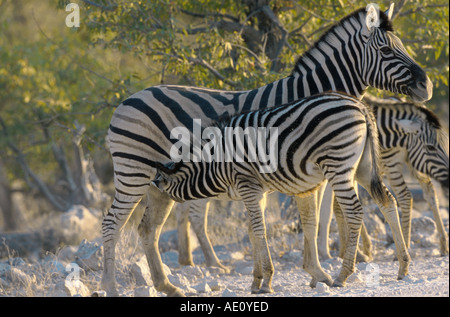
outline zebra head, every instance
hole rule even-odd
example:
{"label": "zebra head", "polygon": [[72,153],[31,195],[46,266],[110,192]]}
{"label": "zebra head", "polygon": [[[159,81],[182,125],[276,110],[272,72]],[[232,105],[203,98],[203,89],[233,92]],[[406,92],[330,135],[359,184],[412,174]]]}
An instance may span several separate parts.
{"label": "zebra head", "polygon": [[449,136],[443,129],[436,116],[433,112],[424,107],[419,107],[425,117],[421,118],[407,119],[396,120],[401,131],[407,135],[408,159],[413,168],[419,172],[427,175],[441,184],[442,187],[449,189]]}
{"label": "zebra head", "polygon": [[433,85],[423,69],[419,66],[407,52],[399,38],[394,35],[391,20],[393,4],[387,13],[379,11],[373,4],[369,4],[366,8],[361,37],[362,43],[364,47],[364,55],[361,66],[363,79],[366,84],[376,88],[390,91],[410,96],[415,103],[421,103],[428,100],[432,97],[432,91]]}
{"label": "zebra head", "polygon": [[182,180],[178,180],[175,174],[178,172],[183,165],[183,161],[177,162],[179,163],[170,162],[164,165],[158,162],[156,164],[157,173],[156,173],[155,177],[151,182],[152,185],[156,187],[162,192],[167,193],[174,201],[179,202],[184,202],[184,200],[175,194],[176,190],[176,184]]}

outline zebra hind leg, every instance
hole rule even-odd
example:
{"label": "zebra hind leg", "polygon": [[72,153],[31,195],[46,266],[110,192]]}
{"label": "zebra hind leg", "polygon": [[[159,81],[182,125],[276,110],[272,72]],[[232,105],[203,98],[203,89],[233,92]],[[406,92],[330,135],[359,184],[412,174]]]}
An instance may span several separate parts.
{"label": "zebra hind leg", "polygon": [[138,232],[140,236],[150,269],[154,285],[157,290],[165,293],[169,296],[184,296],[183,292],[172,284],[170,282],[165,274],[158,246],[159,238],[164,224],[175,202],[166,194],[161,192],[155,187],[150,187],[148,194],[147,205],[141,222],[138,228]]}
{"label": "zebra hind leg", "polygon": [[411,259],[405,242],[400,224],[396,201],[383,182],[380,181],[381,188],[386,194],[386,201],[379,197],[372,195],[371,190],[371,185],[367,178],[367,173],[357,173],[357,182],[367,190],[378,206],[391,229],[396,248],[399,264],[398,279],[401,280],[408,274],[408,270]]}
{"label": "zebra hind leg", "polygon": [[322,282],[332,286],[332,277],[324,271],[321,266],[319,261],[317,240],[318,226],[318,209],[316,195],[318,194],[316,190],[313,195],[302,197],[295,196],[295,200],[300,213],[300,217],[304,236],[304,248],[303,269],[311,275],[312,279],[310,283],[310,287],[316,287],[318,282]]}
{"label": "zebra hind leg", "polygon": [[139,194],[131,195],[120,194],[116,189],[115,198],[108,212],[104,217],[102,223],[103,248],[104,252],[103,261],[103,272],[101,284],[101,288],[105,290],[108,296],[119,296],[116,285],[115,262],[115,249],[121,230],[128,220],[137,205],[143,196]]}

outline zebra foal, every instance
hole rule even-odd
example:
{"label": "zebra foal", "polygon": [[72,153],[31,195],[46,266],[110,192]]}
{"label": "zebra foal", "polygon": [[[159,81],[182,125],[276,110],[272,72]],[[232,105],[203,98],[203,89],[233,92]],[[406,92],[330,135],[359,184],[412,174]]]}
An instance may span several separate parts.
{"label": "zebra foal", "polygon": [[[316,191],[327,180],[336,194],[336,199],[344,212],[349,231],[349,236],[342,269],[333,286],[343,286],[350,274],[354,271],[356,247],[362,222],[363,210],[354,188],[355,180],[367,189],[382,211],[391,226],[396,244],[399,263],[398,279],[408,274],[409,256],[401,232],[395,201],[380,179],[378,162],[379,150],[376,127],[373,116],[367,107],[359,99],[338,93],[326,93],[305,98],[296,102],[276,107],[258,110],[235,116],[221,128],[258,128],[275,129],[279,132],[276,153],[277,160],[276,169],[269,172],[261,172],[266,166],[253,151],[259,152],[261,145],[244,141],[243,154],[246,160],[185,162],[159,164],[157,174],[152,184],[178,202],[214,197],[227,199],[242,200],[248,212],[249,234],[253,247],[254,269],[251,289],[252,293],[262,293],[273,292],[272,286],[273,266],[267,242],[264,217],[265,197],[267,192],[276,191],[290,195],[303,196]],[[312,243],[305,252],[304,269],[313,276],[313,280],[321,281],[331,285],[331,277],[321,269],[314,248],[316,244]],[[223,147],[230,143],[235,145],[239,142],[234,138],[223,138]],[[317,222],[305,222],[302,226],[311,226],[317,231]]]}
{"label": "zebra foal", "polygon": [[[365,99],[372,109],[376,118],[380,144],[382,170],[384,175],[387,179],[397,200],[401,218],[402,230],[406,245],[410,246],[412,199],[412,195],[406,184],[403,172],[405,166],[422,187],[424,197],[432,211],[439,235],[440,252],[443,256],[449,254],[448,238],[439,210],[439,203],[432,179],[448,192],[449,185],[449,137],[436,114],[424,106],[400,101],[386,100],[371,97]],[[332,204],[326,202],[321,210],[318,241],[319,245],[319,254],[321,258],[329,258],[328,235]],[[325,196],[332,196],[331,191],[326,191]],[[327,201],[331,202],[332,197],[326,197]],[[335,217],[340,225],[338,213]]]}

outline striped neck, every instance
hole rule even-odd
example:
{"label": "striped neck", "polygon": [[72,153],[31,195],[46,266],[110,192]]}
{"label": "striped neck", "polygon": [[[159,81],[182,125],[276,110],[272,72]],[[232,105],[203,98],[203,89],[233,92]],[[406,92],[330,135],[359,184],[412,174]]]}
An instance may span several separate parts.
{"label": "striped neck", "polygon": [[365,16],[365,11],[360,10],[348,16],[340,21],[325,33],[309,50],[299,57],[297,61],[291,76],[298,79],[298,95],[306,96],[328,91],[341,91],[361,99],[365,91],[368,87],[367,81],[362,74],[364,55],[364,44],[362,41],[362,34]]}

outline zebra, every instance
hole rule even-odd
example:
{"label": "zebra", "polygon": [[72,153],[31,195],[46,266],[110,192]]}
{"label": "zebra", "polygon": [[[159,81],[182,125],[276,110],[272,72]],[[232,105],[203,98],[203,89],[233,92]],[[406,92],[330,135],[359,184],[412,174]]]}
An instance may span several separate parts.
{"label": "zebra", "polygon": [[[139,91],[122,102],[115,111],[110,122],[107,139],[113,163],[115,192],[114,199],[102,222],[104,258],[101,286],[111,296],[117,295],[115,272],[115,247],[121,230],[143,196],[147,195],[147,205],[138,230],[149,265],[155,288],[171,296],[183,296],[182,292],[170,282],[165,274],[158,247],[159,237],[163,226],[175,202],[167,195],[150,186],[149,180],[155,175],[156,162],[170,162],[170,149],[175,141],[170,136],[175,127],[187,127],[193,129],[193,118],[201,119],[205,126],[226,114],[234,114],[287,103],[312,94],[328,90],[341,91],[360,98],[369,86],[406,94],[418,102],[430,99],[432,94],[432,84],[427,75],[407,53],[399,39],[394,35],[389,13],[379,12],[374,5],[368,5],[347,16],[332,27],[306,52],[298,58],[291,75],[259,88],[245,91],[224,91],[193,87],[170,85],[155,86]],[[207,200],[203,200],[203,205],[207,207]]]}
{"label": "zebra", "polygon": [[[249,236],[253,246],[254,271],[251,289],[252,293],[273,293],[271,284],[274,270],[267,242],[264,215],[266,193],[275,191],[293,196],[304,196],[316,191],[327,181],[332,186],[336,199],[344,212],[349,233],[343,265],[340,274],[334,282],[333,286],[344,286],[349,275],[354,272],[356,247],[362,222],[363,210],[354,188],[355,180],[368,190],[382,211],[391,227],[398,252],[399,266],[398,278],[402,279],[407,274],[410,258],[402,235],[395,200],[383,183],[379,174],[379,148],[376,124],[373,115],[365,104],[356,98],[340,93],[325,93],[300,99],[293,103],[249,112],[231,117],[230,121],[221,125],[223,148],[228,144],[244,144],[241,148],[243,160],[197,161],[160,164],[152,184],[178,202],[214,197],[227,199],[242,200],[248,212]],[[277,168],[265,172],[266,163],[255,152],[259,153],[262,145],[248,137],[239,143],[237,136],[223,131],[241,129],[245,131],[259,128],[276,129],[278,135],[276,150]],[[319,272],[309,271],[314,280],[331,284],[331,277],[321,269]],[[311,261],[317,261],[310,252],[314,245],[305,250],[305,271],[317,267],[307,265]],[[317,231],[317,223],[302,222],[303,227],[310,226]]]}
{"label": "zebra", "polygon": [[[401,218],[402,231],[407,247],[410,248],[412,196],[403,176],[403,166],[407,167],[411,174],[421,185],[425,199],[429,204],[433,213],[440,239],[440,252],[442,256],[449,254],[448,238],[439,210],[439,203],[432,180],[440,184],[444,190],[448,192],[449,184],[449,147],[448,133],[444,131],[439,119],[433,112],[426,107],[396,100],[385,100],[365,97],[365,99],[372,108],[376,117],[381,149],[381,157],[382,169],[398,202]],[[329,224],[331,215],[331,203],[323,203],[321,211],[318,242],[319,246],[319,257],[324,258],[329,258],[328,239]],[[332,193],[327,189],[324,199],[331,202]],[[340,225],[339,213],[336,217]],[[342,246],[345,237],[340,240]],[[365,250],[367,254],[371,250]]]}

